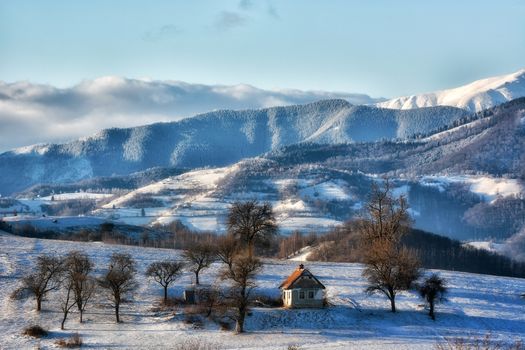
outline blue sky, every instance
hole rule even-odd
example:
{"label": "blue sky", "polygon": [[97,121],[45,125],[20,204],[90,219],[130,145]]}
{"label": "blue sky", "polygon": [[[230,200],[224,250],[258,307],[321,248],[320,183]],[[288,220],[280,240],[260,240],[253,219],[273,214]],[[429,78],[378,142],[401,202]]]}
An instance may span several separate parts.
{"label": "blue sky", "polygon": [[9,82],[24,80],[66,87],[81,81],[107,75],[142,78],[181,80],[194,83],[217,84],[247,83],[263,88],[292,88],[366,93],[370,95],[390,97],[457,86],[484,77],[509,73],[525,67],[525,1],[515,0],[485,1],[481,0],[397,1],[304,0],[160,1],[52,1],[0,0],[0,80]]}

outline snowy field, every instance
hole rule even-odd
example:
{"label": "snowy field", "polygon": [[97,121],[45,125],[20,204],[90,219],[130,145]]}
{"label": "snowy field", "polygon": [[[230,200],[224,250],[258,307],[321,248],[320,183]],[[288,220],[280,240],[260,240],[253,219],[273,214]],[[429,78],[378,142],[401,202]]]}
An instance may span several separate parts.
{"label": "snowy field", "polygon": [[20,225],[22,226],[27,224],[41,230],[52,230],[61,231],[77,227],[97,227],[101,224],[107,221],[103,218],[90,216],[46,216],[46,217],[27,215],[18,215],[14,216],[4,217],[3,220],[8,223]]}
{"label": "snowy field", "polygon": [[[447,303],[438,306],[437,322],[431,321],[422,307],[422,302],[414,292],[398,295],[398,314],[388,312],[389,303],[381,296],[367,296],[364,292],[365,285],[359,264],[307,263],[307,267],[326,285],[329,298],[334,307],[318,310],[294,310],[255,308],[246,323],[247,334],[236,335],[229,331],[221,331],[218,326],[210,322],[201,329],[195,329],[183,322],[182,312],[161,312],[153,309],[161,294],[159,286],[143,277],[144,268],[152,261],[167,258],[179,258],[179,251],[87,243],[39,240],[0,234],[0,349],[52,349],[56,340],[79,332],[87,348],[114,349],[169,349],[187,339],[198,339],[222,349],[286,349],[290,345],[299,345],[301,349],[430,349],[445,337],[480,335],[490,332],[498,339],[506,341],[525,338],[525,300],[518,296],[525,292],[525,280],[454,272],[441,272],[449,282],[450,292]],[[43,253],[63,254],[73,249],[83,250],[96,261],[98,273],[103,268],[112,252],[128,252],[138,261],[140,272],[140,287],[132,304],[125,304],[122,308],[123,323],[115,325],[112,310],[100,300],[88,307],[84,324],[78,324],[76,313],[70,314],[65,331],[60,330],[60,314],[53,294],[43,304],[43,311],[39,314],[34,312],[34,300],[12,301],[8,297],[17,284],[17,278],[30,269],[36,256]],[[297,262],[269,260],[258,278],[258,293],[278,295],[278,285],[296,266]],[[32,324],[39,324],[51,331],[50,337],[37,340],[21,335],[21,329]],[[185,273],[171,290],[172,295],[180,296],[183,286],[191,283],[191,274]],[[217,266],[202,272],[202,282],[210,284],[216,283]]]}

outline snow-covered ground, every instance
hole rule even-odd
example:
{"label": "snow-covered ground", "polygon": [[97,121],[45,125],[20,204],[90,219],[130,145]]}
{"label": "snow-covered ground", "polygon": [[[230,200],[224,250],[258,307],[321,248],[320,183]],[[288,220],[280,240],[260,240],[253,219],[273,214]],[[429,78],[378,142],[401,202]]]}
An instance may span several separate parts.
{"label": "snow-covered ground", "polygon": [[480,249],[485,250],[491,252],[500,254],[504,254],[506,245],[503,243],[498,243],[491,241],[469,241],[471,242],[467,242],[464,244],[478,249]]}
{"label": "snow-covered ground", "polygon": [[[167,224],[175,220],[179,220],[191,229],[220,232],[225,230],[224,222],[229,207],[234,201],[254,199],[271,202],[281,231],[286,234],[298,230],[305,232],[325,232],[343,223],[345,218],[341,216],[341,211],[332,213],[328,209],[346,207],[355,212],[361,209],[363,199],[355,183],[342,179],[331,179],[314,174],[300,178],[281,178],[263,177],[259,179],[249,179],[249,184],[238,187],[228,185],[228,178],[239,176],[237,172],[243,167],[237,164],[229,167],[204,169],[192,171],[151,184],[114,199],[95,212],[95,214],[124,224],[141,225]],[[436,175],[413,179],[424,186],[434,187],[444,193],[451,184],[460,183],[465,184],[465,190],[477,194],[482,201],[492,202],[502,197],[523,196],[525,191],[521,180],[478,175]],[[393,191],[393,195],[409,197],[412,183],[400,178]],[[158,205],[154,208],[146,207],[144,217],[139,206],[135,205],[142,200],[147,204],[153,201]],[[410,214],[417,219],[422,215],[416,209],[411,209]],[[375,174],[366,174],[368,178],[381,181]]]}
{"label": "snow-covered ground", "polygon": [[422,185],[434,187],[438,188],[441,192],[445,191],[447,185],[451,183],[464,183],[470,185],[470,191],[479,195],[488,201],[493,201],[499,196],[503,197],[523,195],[525,191],[521,182],[516,179],[500,178],[485,176],[475,176],[459,175],[457,176],[425,176],[419,181]]}
{"label": "snow-covered ground", "polygon": [[289,258],[289,260],[293,261],[302,262],[306,262],[308,258],[313,251],[311,246],[306,246],[302,248],[296,253],[296,254]]}
{"label": "snow-covered ground", "polygon": [[74,192],[70,193],[64,193],[56,194],[40,198],[43,200],[50,201],[52,200],[57,201],[65,200],[82,199],[94,199],[98,200],[108,198],[113,196],[112,194],[102,193],[79,192]]}
{"label": "snow-covered ground", "polygon": [[[399,313],[389,313],[387,300],[379,295],[369,296],[364,293],[365,282],[361,276],[362,266],[358,264],[316,263],[310,262],[306,265],[326,286],[329,299],[333,306],[325,309],[294,310],[255,308],[246,323],[247,334],[238,335],[220,329],[210,322],[201,329],[195,329],[183,322],[181,311],[173,313],[154,311],[155,304],[162,293],[158,285],[143,278],[144,269],[151,261],[169,258],[179,258],[179,251],[87,243],[39,240],[0,234],[0,349],[53,348],[56,340],[78,331],[87,348],[112,349],[164,349],[173,348],[186,339],[199,339],[223,349],[285,349],[290,345],[298,345],[302,349],[430,349],[445,337],[485,334],[490,331],[495,338],[505,341],[525,338],[525,300],[519,297],[525,290],[525,280],[445,271],[440,272],[448,281],[450,291],[447,302],[437,308],[438,315],[435,322],[429,319],[416,293],[410,292],[400,294],[397,299]],[[55,295],[51,295],[43,304],[43,311],[39,314],[34,312],[34,300],[14,301],[9,299],[9,295],[16,286],[21,275],[30,271],[35,257],[43,253],[63,254],[75,248],[84,251],[96,261],[98,274],[112,252],[128,252],[138,261],[140,286],[135,295],[134,302],[122,307],[123,324],[114,324],[112,311],[102,300],[88,306],[84,324],[78,324],[76,313],[71,314],[64,331],[60,331],[60,315]],[[296,266],[297,262],[291,261],[267,260],[264,269],[257,279],[259,293],[278,295],[278,285]],[[20,335],[22,328],[37,323],[51,331],[51,336],[40,341]],[[191,274],[185,273],[170,292],[179,296],[183,287],[191,282]],[[219,264],[202,273],[203,283],[215,283]]]}
{"label": "snow-covered ground", "polygon": [[340,180],[334,181],[328,181],[317,184],[312,184],[310,183],[302,189],[300,190],[301,196],[306,196],[315,197],[320,199],[335,200],[346,200],[352,198],[345,189],[346,183]]}
{"label": "snow-covered ground", "polygon": [[30,225],[40,230],[50,230],[61,231],[69,229],[67,228],[80,227],[91,227],[98,226],[107,221],[104,219],[99,217],[85,216],[76,216],[44,217],[29,215],[18,215],[16,216],[4,217],[3,220],[8,223],[22,226],[26,224]]}
{"label": "snow-covered ground", "polygon": [[[121,223],[141,225],[167,224],[175,220],[179,220],[191,229],[198,230],[222,232],[225,228],[224,221],[228,208],[234,201],[256,199],[270,202],[274,209],[282,232],[291,232],[295,230],[318,231],[326,231],[342,222],[322,215],[306,202],[318,199],[325,201],[339,201],[350,200],[354,197],[349,193],[346,182],[340,180],[328,181],[317,181],[313,179],[284,179],[261,181],[261,186],[266,188],[266,192],[247,191],[243,189],[226,194],[222,192],[221,181],[235,173],[239,169],[238,165],[228,167],[197,170],[163,180],[136,190],[117,198],[106,204],[95,214],[110,218]],[[145,208],[146,217],[140,217],[140,209],[129,208],[128,203],[141,196],[147,196],[164,203],[160,208]],[[294,187],[296,191],[295,195],[290,196],[282,194],[288,187]]]}
{"label": "snow-covered ground", "polygon": [[41,216],[45,213],[41,207],[46,205],[50,206],[58,204],[62,201],[81,200],[94,200],[98,202],[114,197],[116,195],[109,193],[96,193],[77,191],[79,192],[59,193],[43,197],[27,198],[22,198],[12,199],[13,205],[0,207],[0,216],[12,215],[15,212],[35,216]]}

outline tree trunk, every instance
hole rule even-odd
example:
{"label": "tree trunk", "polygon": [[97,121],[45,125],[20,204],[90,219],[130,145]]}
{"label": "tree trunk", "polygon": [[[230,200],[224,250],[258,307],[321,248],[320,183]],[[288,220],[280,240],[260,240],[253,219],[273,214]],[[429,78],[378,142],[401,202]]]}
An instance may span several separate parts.
{"label": "tree trunk", "polygon": [[81,307],[80,312],[80,317],[79,322],[82,323],[83,323],[83,310]]}
{"label": "tree trunk", "polygon": [[391,310],[394,314],[396,312],[395,297],[396,296],[392,296],[390,298],[391,306]]}
{"label": "tree trunk", "polygon": [[68,311],[70,310],[65,310],[64,313],[63,318],[61,324],[61,330],[64,330],[65,328],[65,323],[68,315]]}
{"label": "tree trunk", "polygon": [[244,324],[245,314],[246,312],[243,307],[241,312],[241,308],[239,308],[239,314],[236,323],[236,333],[243,333],[244,331]]}
{"label": "tree trunk", "polygon": [[41,306],[42,298],[41,296],[37,296],[36,300],[37,302],[37,311],[40,312],[41,310]]}
{"label": "tree trunk", "polygon": [[167,288],[169,287],[166,285],[162,287],[164,287],[164,304],[166,304],[168,299]]}
{"label": "tree trunk", "polygon": [[196,282],[195,280],[196,285],[199,285],[199,271],[195,271],[195,272]]}
{"label": "tree trunk", "polygon": [[248,244],[248,249],[249,257],[253,257],[254,255],[254,242],[252,241],[251,240]]}
{"label": "tree trunk", "polygon": [[115,306],[115,310],[116,322],[119,323],[120,323],[119,312],[119,303],[116,303]]}
{"label": "tree trunk", "polygon": [[239,302],[238,307],[238,315],[236,325],[236,333],[243,333],[244,331],[244,323],[245,317],[247,310],[247,304],[248,302],[246,294],[246,288],[244,285],[241,290],[241,295],[240,293],[241,299],[237,301]]}
{"label": "tree trunk", "polygon": [[434,307],[434,303],[432,300],[429,304],[430,307],[429,314],[432,320],[435,320]]}

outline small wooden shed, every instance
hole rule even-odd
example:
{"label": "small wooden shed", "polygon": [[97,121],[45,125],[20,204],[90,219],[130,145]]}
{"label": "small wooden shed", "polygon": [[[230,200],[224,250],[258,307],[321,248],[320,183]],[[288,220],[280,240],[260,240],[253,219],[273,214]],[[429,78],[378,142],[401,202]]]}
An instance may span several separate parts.
{"label": "small wooden shed", "polygon": [[325,286],[307,269],[305,269],[303,264],[300,264],[298,268],[278,287],[281,289],[283,304],[285,308],[310,308],[323,307],[325,294],[324,295]]}

